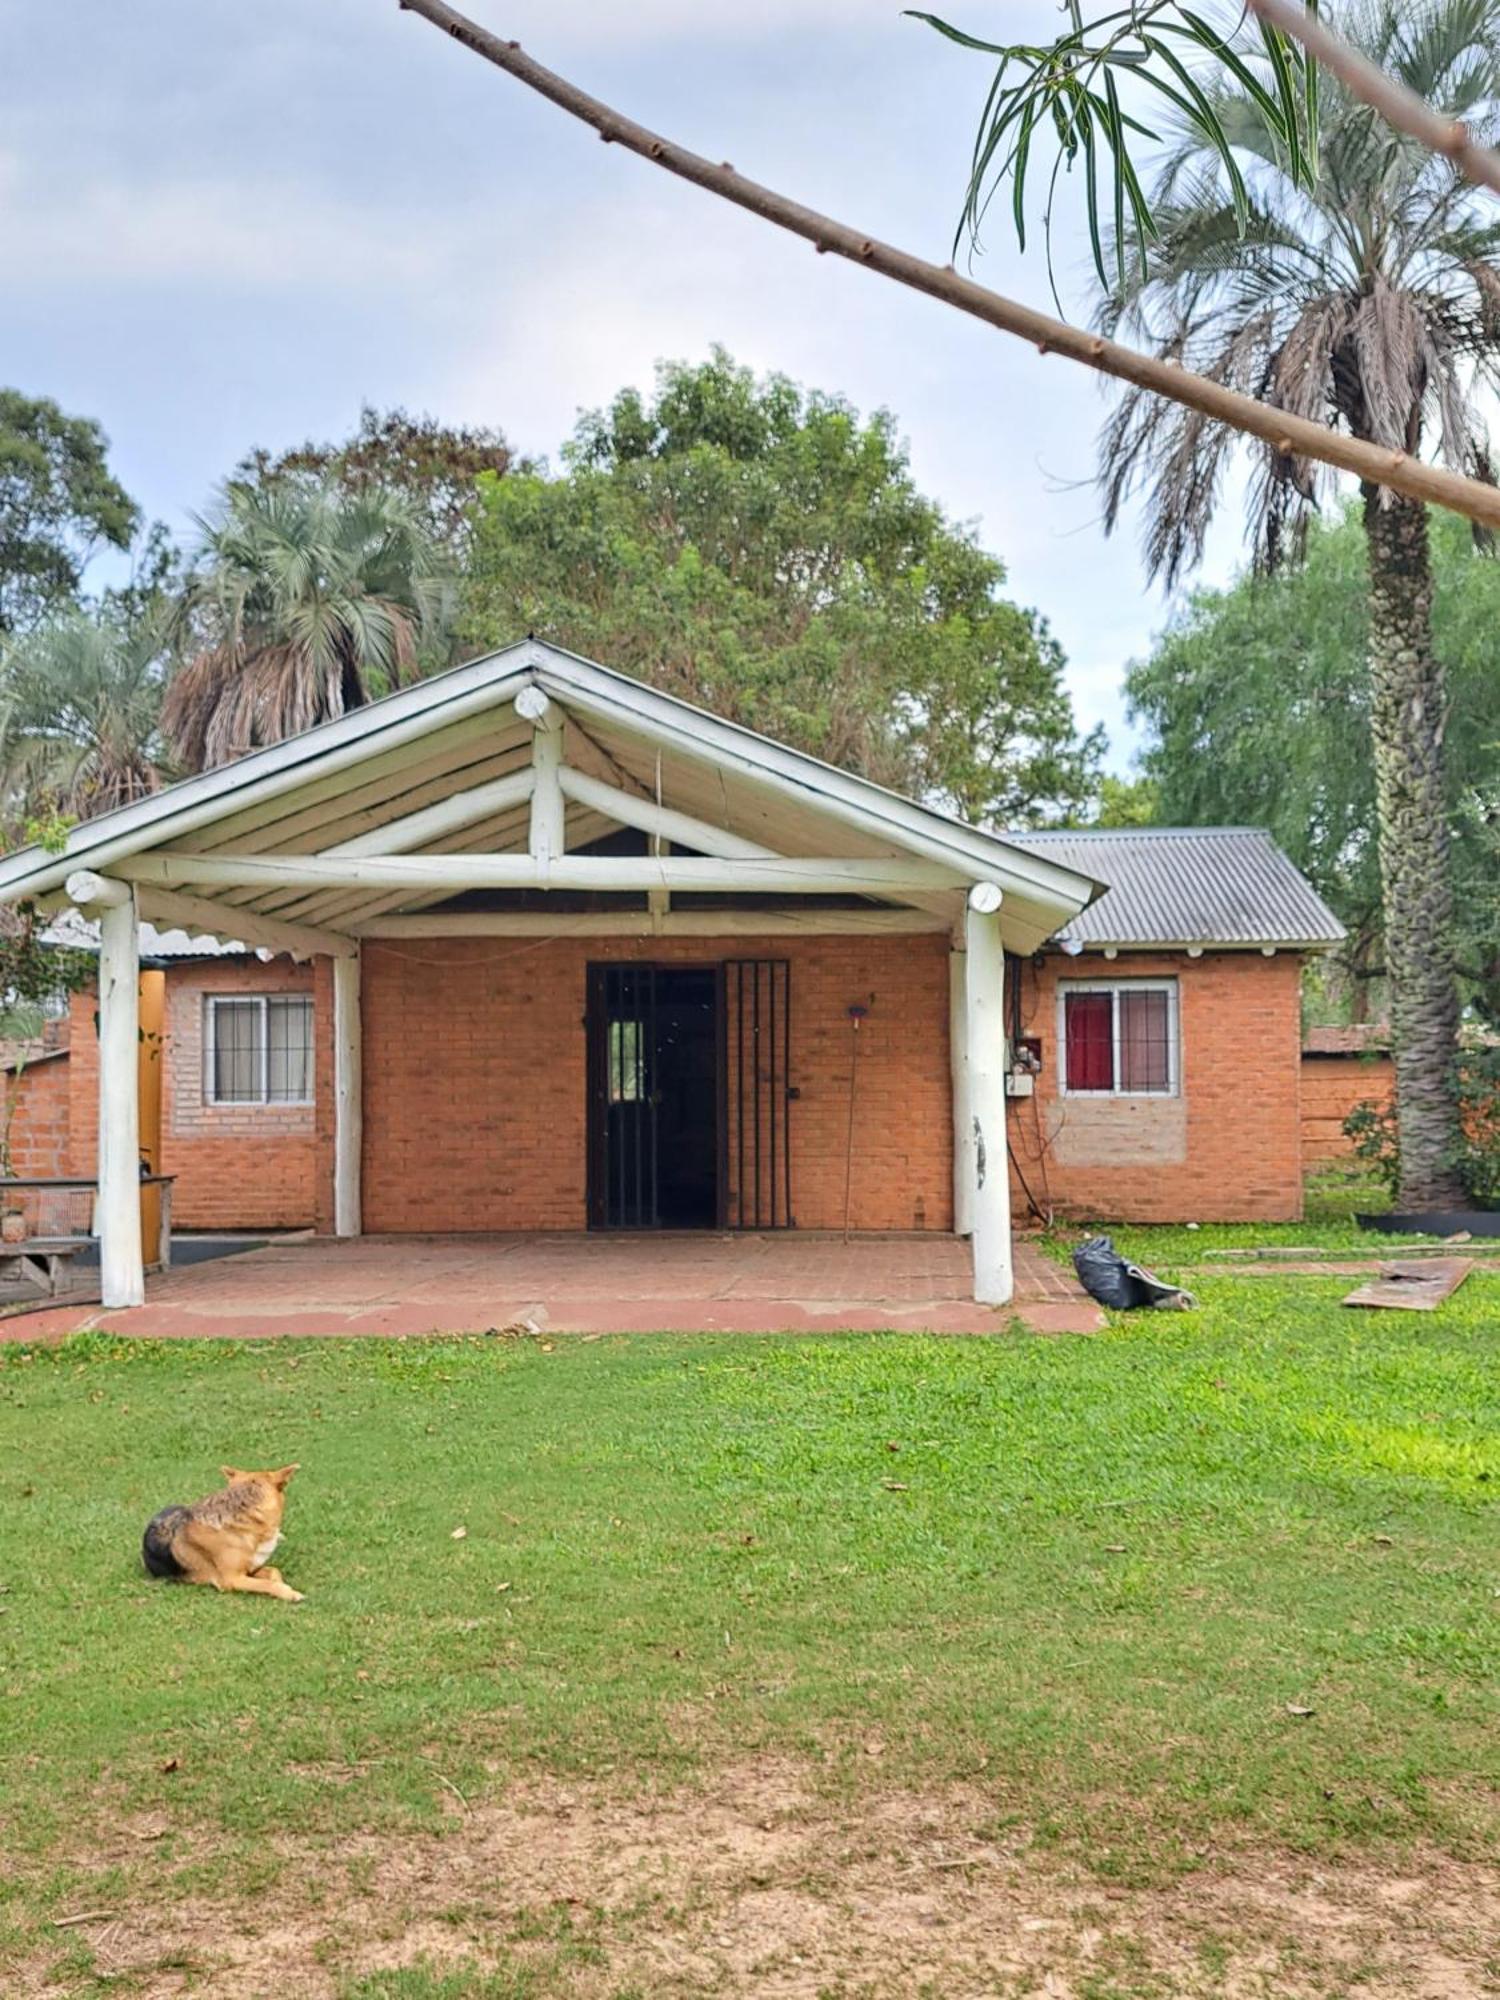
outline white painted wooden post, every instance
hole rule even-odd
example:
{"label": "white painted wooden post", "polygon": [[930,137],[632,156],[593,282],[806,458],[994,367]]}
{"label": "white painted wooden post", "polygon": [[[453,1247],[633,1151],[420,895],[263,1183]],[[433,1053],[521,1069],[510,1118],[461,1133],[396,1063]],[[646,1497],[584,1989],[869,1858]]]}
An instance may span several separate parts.
{"label": "white painted wooden post", "polygon": [[99,988],[100,1079],[99,1084],[98,1198],[102,1304],[108,1308],[131,1307],[144,1302],[138,1100],[139,1054],[139,960],[136,897],[127,885],[109,882],[110,900],[96,898],[100,927]]}
{"label": "white painted wooden post", "polygon": [[973,1230],[973,1121],[968,1052],[968,1028],[967,957],[962,932],[956,929],[949,952],[950,1058],[953,1135],[953,1227],[955,1235],[970,1236]]}
{"label": "white painted wooden post", "polygon": [[333,960],[334,1120],[334,1224],[337,1237],[354,1237],[362,1234],[362,1055],[361,960],[358,954]]}
{"label": "white painted wooden post", "polygon": [[518,715],[533,723],[532,758],[534,781],[531,797],[529,850],[544,879],[551,863],[565,855],[565,801],[559,777],[563,759],[563,718],[539,687],[524,688],[515,701]]}
{"label": "white painted wooden post", "polygon": [[982,1304],[1007,1304],[1013,1292],[1008,1160],[1006,1143],[1004,957],[999,914],[999,892],[987,883],[971,891],[965,918],[968,1065],[972,1147],[974,1297]]}

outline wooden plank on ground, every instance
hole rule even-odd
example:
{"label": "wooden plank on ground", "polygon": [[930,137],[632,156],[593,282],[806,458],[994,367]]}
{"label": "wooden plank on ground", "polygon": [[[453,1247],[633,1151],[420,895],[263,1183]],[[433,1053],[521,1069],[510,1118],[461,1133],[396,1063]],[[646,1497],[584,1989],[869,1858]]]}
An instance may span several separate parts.
{"label": "wooden plank on ground", "polygon": [[1433,1259],[1381,1263],[1377,1278],[1362,1285],[1344,1297],[1342,1304],[1349,1306],[1432,1311],[1462,1284],[1474,1266],[1470,1258]]}

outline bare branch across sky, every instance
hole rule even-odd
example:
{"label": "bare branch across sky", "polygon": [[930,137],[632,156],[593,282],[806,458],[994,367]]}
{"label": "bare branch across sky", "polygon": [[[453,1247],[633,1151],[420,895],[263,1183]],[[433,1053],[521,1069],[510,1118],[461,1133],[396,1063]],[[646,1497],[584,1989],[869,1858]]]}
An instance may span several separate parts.
{"label": "bare branch across sky", "polygon": [[598,132],[606,143],[618,143],[673,174],[811,242],[819,252],[839,255],[1034,345],[1042,355],[1055,353],[1105,374],[1148,389],[1266,443],[1281,455],[1311,458],[1422,501],[1441,505],[1490,527],[1500,528],[1500,489],[1423,462],[1410,454],[1371,445],[1219,385],[1190,371],[1032,309],[965,278],[950,265],[938,265],[881,241],[741,174],[729,162],[714,162],[642,126],[530,57],[516,41],[494,34],[441,0],[399,0],[403,11],[411,11]]}

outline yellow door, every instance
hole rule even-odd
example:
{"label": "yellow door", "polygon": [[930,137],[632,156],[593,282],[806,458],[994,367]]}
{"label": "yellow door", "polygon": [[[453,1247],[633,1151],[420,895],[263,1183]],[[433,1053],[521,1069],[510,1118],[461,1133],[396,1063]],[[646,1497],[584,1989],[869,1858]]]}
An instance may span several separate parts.
{"label": "yellow door", "polygon": [[[154,1175],[161,1171],[161,1129],[164,1061],[165,975],[161,970],[148,970],[140,974],[138,1088],[139,1140],[143,1168]],[[148,1266],[157,1260],[160,1234],[161,1189],[152,1185],[141,1189],[141,1223],[143,1259]]]}

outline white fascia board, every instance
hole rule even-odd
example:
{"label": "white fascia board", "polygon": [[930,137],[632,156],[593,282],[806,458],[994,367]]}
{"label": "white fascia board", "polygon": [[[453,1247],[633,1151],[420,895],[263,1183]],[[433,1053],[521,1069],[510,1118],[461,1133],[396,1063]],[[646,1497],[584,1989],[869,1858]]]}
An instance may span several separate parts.
{"label": "white fascia board", "polygon": [[525,684],[537,681],[563,705],[632,729],[701,762],[717,763],[824,810],[916,856],[939,862],[970,880],[995,879],[1056,914],[1055,930],[1103,893],[1095,881],[871,783],[543,641],[526,640],[417,684],[223,768],[181,781],[160,794],[75,828],[59,855],[32,847],[0,860],[0,903],[55,890],[80,864],[104,871],[113,863],[189,833],[227,814],[294,790],[299,783],[384,752],[426,732],[510,702]]}
{"label": "white fascia board", "polygon": [[0,860],[0,904],[48,892],[82,864],[106,872],[110,863],[195,830],[221,816],[295,789],[300,782],[361,761],[492,706],[504,706],[531,679],[542,652],[533,642],[526,641],[429,679],[220,768],[181,781],[162,792],[73,828],[61,853],[30,846]]}
{"label": "white fascia board", "polygon": [[859,823],[870,835],[949,866],[973,880],[996,879],[1072,917],[1102,894],[1101,884],[1067,869],[808,755],[776,744],[750,730],[552,646],[536,642],[542,658],[538,679],[560,702],[655,737],[691,758],[741,769],[754,778]]}
{"label": "white fascia board", "polygon": [[1045,948],[1062,956],[1071,956],[1066,947],[1075,944],[1079,957],[1107,950],[1140,954],[1235,953],[1262,953],[1268,951],[1319,953],[1332,950],[1342,939],[1329,937],[1284,939],[1270,938],[1250,940],[1216,940],[1205,938],[1176,942],[1153,940],[1110,939],[1072,940],[1056,933],[1047,938]]}

